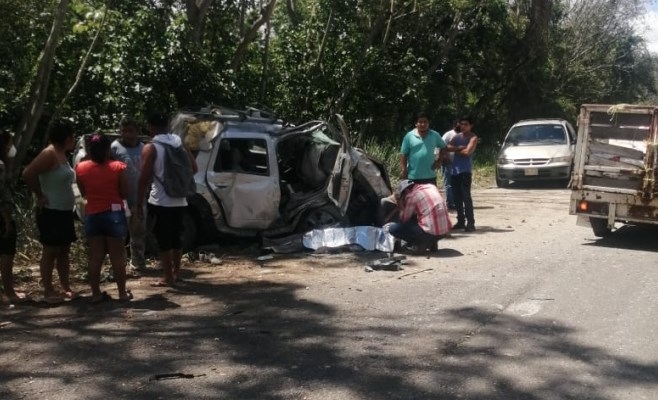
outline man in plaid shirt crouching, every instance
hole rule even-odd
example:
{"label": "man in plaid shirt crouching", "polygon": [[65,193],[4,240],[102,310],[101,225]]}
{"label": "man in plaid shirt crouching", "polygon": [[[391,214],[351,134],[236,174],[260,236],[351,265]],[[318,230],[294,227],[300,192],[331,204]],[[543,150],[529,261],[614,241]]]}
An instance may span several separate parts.
{"label": "man in plaid shirt crouching", "polygon": [[389,232],[395,237],[404,241],[416,251],[422,253],[429,251],[438,251],[437,243],[440,238],[449,233],[452,227],[446,205],[436,186],[431,184],[415,184],[409,180],[403,180],[399,184],[395,192],[397,199],[400,221],[390,225]]}

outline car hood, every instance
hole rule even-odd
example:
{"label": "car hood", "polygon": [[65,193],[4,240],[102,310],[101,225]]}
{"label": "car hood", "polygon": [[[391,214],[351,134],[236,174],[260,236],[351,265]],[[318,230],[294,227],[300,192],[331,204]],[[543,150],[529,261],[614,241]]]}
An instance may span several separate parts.
{"label": "car hood", "polygon": [[505,147],[500,151],[499,156],[511,159],[542,158],[552,158],[570,156],[572,155],[572,147],[565,144],[563,145],[549,145],[527,146],[511,146]]}

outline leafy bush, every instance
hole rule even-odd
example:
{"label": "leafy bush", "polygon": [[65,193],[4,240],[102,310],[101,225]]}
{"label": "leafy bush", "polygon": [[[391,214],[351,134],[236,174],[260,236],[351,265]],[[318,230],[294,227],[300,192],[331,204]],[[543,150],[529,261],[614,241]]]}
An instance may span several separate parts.
{"label": "leafy bush", "polygon": [[[385,166],[389,174],[392,184],[395,185],[400,179],[401,174],[400,153],[400,143],[396,143],[390,140],[389,141],[381,142],[373,138],[369,138],[363,142],[361,146],[366,153],[381,161]],[[473,175],[475,187],[484,187],[493,185],[494,180],[495,160],[498,149],[494,147],[486,146],[481,146],[476,149],[473,157],[474,165],[474,171]],[[436,174],[441,175],[440,171]]]}

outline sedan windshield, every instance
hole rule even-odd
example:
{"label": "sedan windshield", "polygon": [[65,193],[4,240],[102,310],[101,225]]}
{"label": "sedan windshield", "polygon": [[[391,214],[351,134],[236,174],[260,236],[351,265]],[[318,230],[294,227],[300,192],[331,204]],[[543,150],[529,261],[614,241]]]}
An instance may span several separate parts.
{"label": "sedan windshield", "polygon": [[542,125],[527,125],[514,127],[509,133],[505,141],[505,145],[509,146],[510,145],[516,146],[521,145],[539,145],[562,144],[566,144],[567,140],[563,126],[558,124],[546,124]]}

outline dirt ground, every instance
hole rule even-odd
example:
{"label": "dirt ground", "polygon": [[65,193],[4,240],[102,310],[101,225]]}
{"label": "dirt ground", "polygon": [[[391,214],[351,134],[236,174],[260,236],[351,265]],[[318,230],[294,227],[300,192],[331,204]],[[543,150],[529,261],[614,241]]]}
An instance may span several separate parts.
{"label": "dirt ground", "polygon": [[[318,272],[318,268],[342,268],[365,264],[369,261],[387,257],[387,253],[375,252],[362,252],[354,253],[342,251],[322,252],[316,253],[311,250],[292,254],[279,254],[261,250],[257,241],[246,239],[242,241],[232,240],[229,245],[203,246],[201,252],[206,255],[202,261],[198,260],[198,251],[183,256],[181,271],[182,282],[175,288],[170,288],[171,292],[183,291],[187,280],[203,279],[209,282],[218,281],[232,283],[263,279],[264,278],[286,280],[296,276],[306,276]],[[44,302],[40,282],[38,265],[33,263],[20,266],[18,289],[22,290],[33,300],[20,306],[48,307]],[[157,290],[149,285],[160,277],[161,273],[156,259],[150,259],[146,270],[135,276],[129,276],[128,287],[136,299],[142,298]],[[85,280],[84,267],[73,266],[71,280],[73,289],[83,297],[72,302],[84,302],[86,297],[91,295]],[[102,290],[107,291],[113,298],[117,298],[116,286],[112,282],[110,266],[106,259],[102,275]],[[59,287],[56,270],[53,279],[55,287]],[[2,299],[2,306],[12,308],[6,299]],[[259,260],[263,255],[271,254],[271,258]],[[215,258],[214,262],[210,262],[209,258]]]}
{"label": "dirt ground", "polygon": [[[148,285],[159,273],[155,267],[147,275],[127,282],[135,297],[130,303],[110,302],[94,305],[85,298],[54,306],[39,302],[14,307],[0,306],[0,399],[12,399],[202,398],[252,399],[521,399],[652,399],[658,389],[658,348],[650,332],[656,332],[657,254],[654,231],[624,226],[610,238],[599,240],[568,214],[569,190],[542,186],[505,189],[483,188],[474,191],[477,232],[456,232],[439,243],[439,252],[430,256],[408,256],[403,270],[365,272],[365,262],[387,256],[378,252],[277,255],[268,260],[257,260],[262,253],[256,244],[220,244],[219,264],[185,261],[181,283],[177,288],[155,288]],[[116,298],[114,283],[107,282],[104,289]],[[87,294],[85,283],[76,281],[76,288]],[[30,271],[33,282],[39,273]],[[38,287],[30,290],[38,298]]]}

